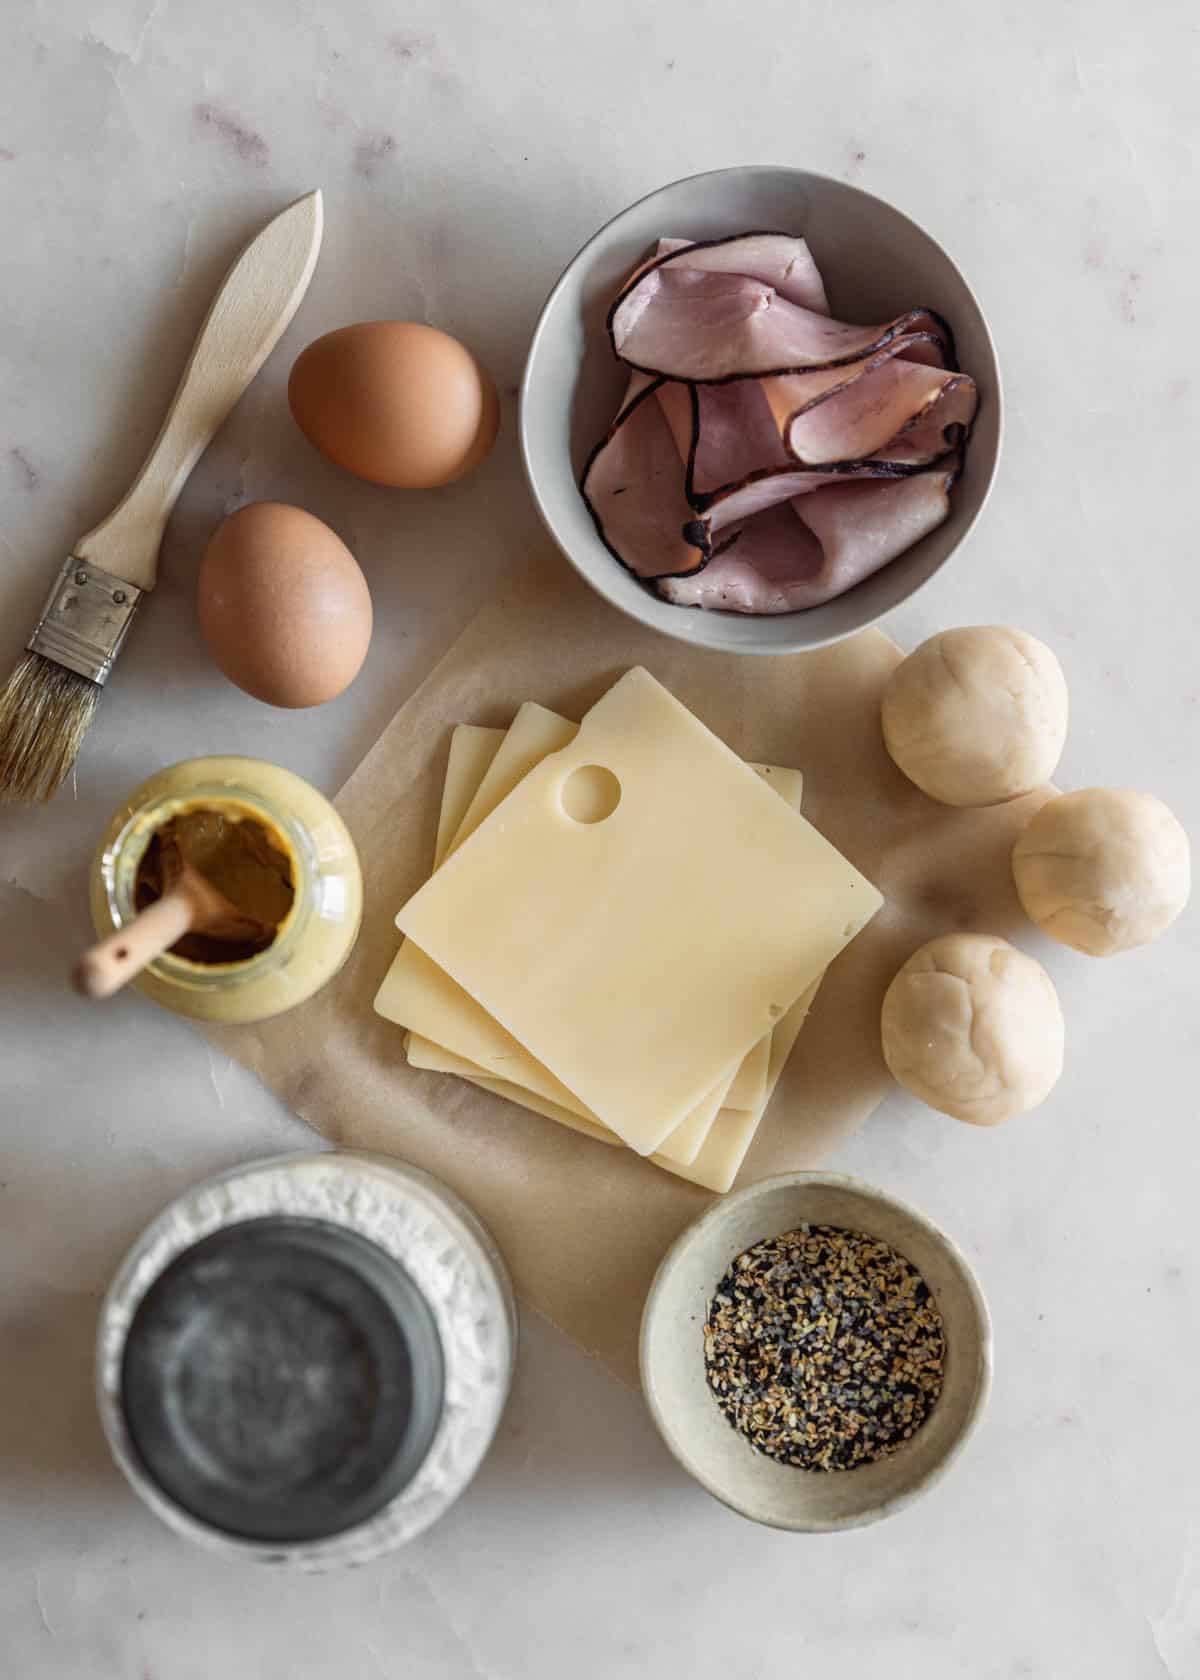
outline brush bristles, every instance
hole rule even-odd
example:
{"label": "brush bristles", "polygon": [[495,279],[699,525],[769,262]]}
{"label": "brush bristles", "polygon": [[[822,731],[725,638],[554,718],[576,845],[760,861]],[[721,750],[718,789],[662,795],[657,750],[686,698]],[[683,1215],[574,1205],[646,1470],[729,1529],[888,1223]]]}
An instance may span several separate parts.
{"label": "brush bristles", "polygon": [[71,772],[102,692],[98,685],[39,654],[25,652],[0,696],[0,800],[17,803],[35,803],[48,801]]}

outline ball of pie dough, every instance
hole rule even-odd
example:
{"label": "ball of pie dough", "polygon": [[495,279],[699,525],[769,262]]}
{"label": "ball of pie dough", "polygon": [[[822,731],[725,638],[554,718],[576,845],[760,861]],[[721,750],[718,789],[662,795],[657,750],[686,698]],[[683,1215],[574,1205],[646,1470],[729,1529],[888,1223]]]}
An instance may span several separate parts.
{"label": "ball of pie dough", "polygon": [[1045,932],[1066,945],[1092,956],[1108,956],[1152,941],[1172,923],[1187,903],[1190,891],[1190,850],[1186,832],[1165,804],[1150,794],[1127,790],[1092,788],[1052,798],[1035,816],[1015,842],[1012,873],[1025,912]]}
{"label": "ball of pie dough", "polygon": [[881,707],[886,749],[902,772],[929,796],[952,807],[994,806],[1029,792],[1053,776],[1065,741],[1068,716],[1068,690],[1058,659],[1043,643],[1017,629],[990,626],[956,628],[931,637],[899,665],[888,682]]}
{"label": "ball of pie dough", "polygon": [[884,998],[881,1021],[883,1054],[893,1076],[908,1090],[935,1109],[972,1124],[991,1126],[1035,1107],[1049,1094],[1063,1069],[1065,1027],[1055,988],[1042,966],[998,936],[954,932],[920,946],[897,973]]}

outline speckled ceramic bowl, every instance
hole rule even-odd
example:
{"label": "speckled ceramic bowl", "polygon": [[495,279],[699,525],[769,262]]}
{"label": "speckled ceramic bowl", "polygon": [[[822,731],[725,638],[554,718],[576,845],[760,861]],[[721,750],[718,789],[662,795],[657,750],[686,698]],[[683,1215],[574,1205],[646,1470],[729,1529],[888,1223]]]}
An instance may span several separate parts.
{"label": "speckled ceramic bowl", "polygon": [[[983,510],[996,471],[1002,430],[1001,384],[994,347],[979,303],[955,263],[932,237],[900,211],[858,187],[798,168],[763,166],[725,169],[674,182],[643,198],[605,225],[570,262],[544,306],[531,342],[521,391],[520,440],[528,481],[544,522],[571,564],[610,603],[645,624],[697,646],[750,654],[795,652],[835,642],[873,623],[917,592],[957,551]],[[662,601],[622,568],[601,542],[577,487],[588,453],[616,414],[628,373],[612,356],[605,327],[606,314],[621,281],[662,235],[713,238],[750,229],[772,229],[805,235],[822,270],[836,315],[851,321],[883,321],[914,305],[928,305],[946,316],[954,329],[961,365],[978,383],[981,399],[963,477],[953,490],[951,514],[944,524],[870,579],[825,606],[781,616],[748,616],[682,607]]]}
{"label": "speckled ceramic bowl", "polygon": [[[678,1239],[665,1256],[648,1294],[641,1330],[641,1376],[649,1408],[666,1443],[681,1466],[718,1500],[756,1523],[799,1532],[827,1532],[865,1525],[896,1513],[933,1485],[960,1452],[981,1414],[991,1385],[992,1329],[985,1301],[966,1260],[950,1239],[912,1208],[855,1179],[840,1175],[800,1172],[767,1179],[719,1201]],[[808,1223],[832,1225],[862,1231],[889,1244],[917,1268],[932,1291],[944,1321],[947,1351],[942,1394],[924,1424],[899,1451],[870,1465],[835,1472],[810,1472],[784,1465],[757,1451],[729,1425],[706,1384],[702,1329],[715,1288],[735,1257],[756,1242]]]}

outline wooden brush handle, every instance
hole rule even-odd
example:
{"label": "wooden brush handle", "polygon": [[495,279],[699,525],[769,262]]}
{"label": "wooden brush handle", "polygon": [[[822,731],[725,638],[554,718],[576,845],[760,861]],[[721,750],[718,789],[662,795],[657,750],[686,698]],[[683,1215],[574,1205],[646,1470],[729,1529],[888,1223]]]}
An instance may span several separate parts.
{"label": "wooden brush handle", "polygon": [[141,589],[152,589],[156,581],[158,556],[166,522],[192,469],[289,324],[308,287],[320,249],[323,221],[322,194],[315,190],[275,217],[240,255],[224,281],[206,317],[158,437],[130,490],[110,515],[76,544],[72,554]]}
{"label": "wooden brush handle", "polygon": [[72,977],[75,987],[82,995],[96,999],[109,997],[178,941],[192,926],[196,916],[196,905],[185,889],[177,889],[166,894],[142,912],[131,922],[85,952],[77,964]]}

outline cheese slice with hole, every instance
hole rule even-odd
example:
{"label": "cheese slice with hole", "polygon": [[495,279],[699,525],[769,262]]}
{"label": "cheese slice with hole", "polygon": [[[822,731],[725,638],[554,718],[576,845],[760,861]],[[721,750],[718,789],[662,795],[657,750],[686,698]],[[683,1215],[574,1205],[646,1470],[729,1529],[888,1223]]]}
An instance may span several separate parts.
{"label": "cheese slice with hole", "polygon": [[[778,1025],[748,1053],[704,1139],[688,1157],[660,1152],[652,1158],[659,1166],[704,1187],[724,1193],[734,1182],[817,990],[816,982]],[[437,856],[439,862],[456,833],[450,821],[456,813],[460,825],[498,754],[506,732],[462,725],[453,733],[439,820]],[[620,1145],[616,1135],[578,1110],[555,1103],[507,1080],[488,1078],[476,1065],[410,1033],[407,1053],[411,1064],[457,1074],[480,1087],[604,1144]],[[569,739],[554,725],[567,723],[542,707],[533,707],[522,726],[528,743],[517,742],[493,783],[489,799],[483,801],[477,817],[480,822],[521,778],[519,753],[527,753],[535,735],[539,734],[547,752]],[[794,809],[800,809],[803,784],[802,772],[755,764],[756,770]],[[751,1095],[760,1071],[761,1063],[761,1086]],[[681,1126],[668,1141],[678,1143]]]}
{"label": "cheese slice with hole", "polygon": [[[435,968],[443,971],[597,1117],[642,1154],[652,1154],[687,1113],[786,1011],[881,905],[881,897],[866,879],[646,671],[635,667],[591,708],[572,743],[538,764],[401,910],[396,923]],[[604,775],[618,790],[619,800],[603,822],[573,821],[569,783],[578,771]],[[403,1023],[443,1043],[442,1033],[410,1020]]]}
{"label": "cheese slice with hole", "polygon": [[[441,842],[445,819],[439,820],[439,862],[452,853],[543,758],[572,741],[579,726],[533,701],[522,705],[499,747],[489,745],[487,762],[480,773],[465,752],[456,756],[453,743],[443,796],[443,814],[448,807],[460,813],[460,825]],[[727,1106],[752,1107],[765,1091],[770,1037],[767,1033],[742,1061],[725,1101]],[[410,1034],[409,1061],[422,1068],[455,1073],[463,1077],[488,1074],[487,1067],[467,1064],[466,1059],[415,1034]],[[796,811],[802,806],[803,772],[785,767],[756,764],[751,767]],[[580,1104],[577,1112],[587,1118],[586,1106]],[[496,731],[478,731],[493,737]]]}
{"label": "cheese slice with hole", "polygon": [[[779,1034],[787,1048],[775,1072],[775,1080],[792,1045],[815,986],[795,1008],[796,1027],[789,1035],[792,1011],[746,1055],[734,1082],[746,1090],[746,1068],[762,1059],[762,1088],[756,1097],[736,1104],[732,1085],[721,1108],[705,1103],[692,1112],[696,1124],[706,1111],[713,1119],[701,1137],[688,1136],[688,1120],[682,1123],[653,1158],[657,1165],[711,1188],[724,1191],[733,1181],[775,1085],[767,1083],[771,1047]],[[570,1104],[556,1103],[508,1080],[488,1078],[480,1067],[415,1034],[407,1034],[406,1047],[411,1065],[452,1073],[596,1141],[619,1147],[620,1139],[593,1119],[567,1092]],[[448,831],[447,812],[459,812],[461,822],[494,762],[506,732],[459,725],[452,740],[439,821],[439,856],[456,836]],[[578,727],[535,705],[522,709],[507,733],[514,740],[475,815],[481,821],[535,761],[528,756],[539,739],[547,752],[565,738],[562,726],[572,732]],[[755,770],[795,809],[800,809],[803,785],[801,771],[755,764]],[[713,1139],[700,1160],[696,1159],[708,1138]]]}
{"label": "cheese slice with hole", "polygon": [[[478,773],[467,752],[456,752],[453,738],[443,795],[443,806],[462,811],[459,831],[448,838],[447,851],[452,851],[507,795],[538,761],[574,738],[579,726],[531,701],[521,707],[498,749],[491,745],[491,762]],[[770,1034],[748,1054],[738,1069],[722,1078],[690,1111],[659,1148],[662,1156],[685,1165],[694,1159],[724,1102],[728,1104],[732,1079],[737,1078],[746,1092],[745,1068],[762,1060],[764,1077]],[[470,1078],[488,1075],[485,1068],[415,1032],[406,1033],[405,1048],[410,1065]],[[755,770],[795,809],[799,809],[803,784],[802,772],[781,767],[754,765]],[[553,1089],[559,1092],[555,1106],[567,1110],[591,1127],[600,1124],[581,1102],[538,1067],[535,1075],[543,1092]],[[519,1068],[514,1065],[508,1085],[520,1085]],[[754,1099],[743,1094],[743,1107]]]}
{"label": "cheese slice with hole", "polygon": [[[463,811],[459,830],[448,838],[446,852],[453,851],[540,760],[574,738],[579,726],[534,702],[524,704],[480,775],[464,754],[455,755],[453,741],[442,805]],[[721,1106],[752,1107],[764,1093],[771,1035],[767,1033],[742,1061],[731,1081],[723,1077],[661,1144],[659,1153],[684,1165],[694,1160]],[[467,1078],[488,1077],[488,1069],[415,1032],[406,1034],[406,1052],[410,1065]],[[802,772],[784,767],[757,765],[752,767],[794,809],[800,809],[803,785]],[[534,1088],[547,1095],[551,1088],[560,1091],[555,1104],[593,1126],[599,1123],[593,1114],[557,1082],[551,1087],[543,1069],[538,1068]],[[521,1085],[520,1068],[512,1064],[511,1046],[505,1046],[511,1073],[505,1084]]]}
{"label": "cheese slice with hole", "polygon": [[451,855],[469,837],[534,766],[550,754],[569,744],[579,730],[577,725],[535,702],[526,702],[519,708],[514,720],[481,778],[450,840],[446,855]]}
{"label": "cheese slice with hole", "polygon": [[[532,701],[522,706],[508,732],[498,732],[501,742],[462,739],[454,731],[443,794],[443,809],[452,808],[460,812],[460,828],[445,839],[449,852],[476,827],[515,786],[535,763],[573,738],[579,726]],[[738,1067],[734,1063],[662,1143],[662,1151],[671,1159],[685,1164],[695,1157],[723,1103]],[[513,1075],[506,1083],[517,1084],[525,1074],[533,1089],[593,1129],[601,1124],[580,1101],[505,1036],[498,1052]],[[409,1065],[469,1077],[487,1074],[487,1069],[411,1030],[406,1034],[405,1047]],[[388,994],[394,997],[405,975],[420,970],[420,957],[411,950],[400,958]],[[781,771],[780,794],[797,793],[799,773]],[[483,1030],[470,999],[464,997],[469,1026]]]}

